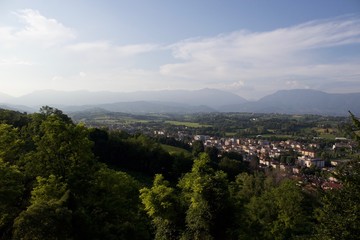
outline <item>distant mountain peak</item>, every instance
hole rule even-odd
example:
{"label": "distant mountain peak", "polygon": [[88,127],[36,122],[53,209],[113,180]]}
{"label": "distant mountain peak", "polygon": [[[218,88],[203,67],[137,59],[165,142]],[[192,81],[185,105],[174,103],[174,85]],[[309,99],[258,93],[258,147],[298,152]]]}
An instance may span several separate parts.
{"label": "distant mountain peak", "polygon": [[0,103],[5,103],[10,101],[15,97],[10,96],[10,95],[3,93],[0,92]]}
{"label": "distant mountain peak", "polygon": [[224,105],[234,103],[242,103],[247,101],[245,99],[235,94],[215,89],[202,89],[198,90],[167,90],[149,91],[127,92],[110,92],[106,91],[92,92],[82,90],[78,91],[68,91],[46,90],[37,91],[20,97],[15,100],[16,104],[25,104],[33,106],[50,105],[67,105],[65,106],[75,105],[79,106],[84,105],[103,104],[119,102],[149,101],[170,102],[176,102],[184,104],[188,104],[194,106],[205,105],[214,108]]}
{"label": "distant mountain peak", "polygon": [[74,91],[41,90],[16,98],[4,94],[0,94],[0,100],[2,96],[7,101],[0,101],[8,106],[16,106],[25,105],[37,109],[41,106],[48,105],[71,111],[77,111],[92,108],[100,107],[109,111],[142,112],[148,111],[153,112],[157,111],[162,112],[170,111],[177,112],[209,112],[213,111],[232,112],[284,113],[294,114],[348,115],[349,109],[356,115],[360,115],[360,93],[339,94],[329,93],[311,89],[303,89],[281,90],[264,97],[257,101],[251,102],[235,94],[217,89],[206,88],[195,90],[169,90],[126,92],[114,92],[106,91],[92,92],[84,90]]}
{"label": "distant mountain peak", "polygon": [[360,114],[360,93],[338,94],[333,94],[311,89],[295,89],[291,90],[281,90],[266,96],[255,102],[251,102],[243,104],[223,107],[224,111],[238,111],[267,113],[308,114],[337,115],[348,115],[349,110],[356,114]]}

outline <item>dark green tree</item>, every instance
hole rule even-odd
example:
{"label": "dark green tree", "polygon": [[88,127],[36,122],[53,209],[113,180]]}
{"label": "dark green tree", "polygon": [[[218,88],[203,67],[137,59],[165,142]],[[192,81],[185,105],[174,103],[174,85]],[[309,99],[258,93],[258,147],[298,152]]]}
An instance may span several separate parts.
{"label": "dark green tree", "polygon": [[[103,239],[107,240],[116,239],[149,239],[149,232],[146,228],[145,216],[139,210],[140,203],[139,196],[139,183],[126,173],[109,169],[104,166],[96,172],[86,195],[78,201],[78,208],[74,209],[76,211],[75,215],[80,218],[76,218],[77,224],[83,232],[80,235],[78,231],[75,235],[78,239]],[[85,213],[86,216],[81,217],[81,213]],[[80,226],[85,222],[87,226]]]}
{"label": "dark green tree", "polygon": [[186,229],[181,239],[222,239],[226,238],[226,233],[228,222],[231,218],[229,210],[229,199],[228,182],[226,174],[221,171],[214,171],[210,165],[210,160],[207,154],[202,154],[194,162],[191,172],[187,173],[179,182],[178,186],[181,188],[184,202],[184,204],[187,208],[185,221],[186,223]]}
{"label": "dark green tree", "polygon": [[234,218],[231,225],[231,229],[229,232],[231,235],[232,239],[256,239],[259,230],[259,226],[255,225],[250,227],[246,210],[244,205],[248,204],[253,197],[259,197],[263,193],[265,186],[265,176],[261,173],[255,172],[254,174],[242,173],[236,176],[235,181],[230,184],[231,202],[233,206]]}
{"label": "dark green tree", "polygon": [[11,229],[13,221],[20,212],[21,208],[22,197],[25,190],[23,174],[19,171],[18,167],[4,162],[0,157],[0,239],[9,239],[11,235]]}
{"label": "dark green tree", "polygon": [[236,175],[240,174],[244,169],[242,162],[241,162],[237,160],[231,159],[227,157],[223,157],[220,161],[218,165],[218,168],[223,171],[226,172],[229,177],[229,179],[233,180],[234,179]]}
{"label": "dark green tree", "polygon": [[192,152],[193,156],[197,157],[197,155],[198,157],[200,153],[204,152],[205,148],[204,150],[204,145],[202,141],[198,140],[196,142],[195,140],[192,144]]}
{"label": "dark green tree", "polygon": [[285,180],[277,187],[268,189],[259,196],[252,197],[250,201],[246,206],[246,210],[250,228],[253,229],[252,234],[255,239],[292,239],[301,236],[308,236],[312,231],[310,222],[304,208],[304,195],[299,187],[292,180]]}
{"label": "dark green tree", "polygon": [[0,124],[0,156],[4,161],[9,162],[13,164],[17,162],[23,152],[23,148],[24,142],[20,137],[19,131],[17,128],[13,128],[11,125],[5,124]]}
{"label": "dark green tree", "polygon": [[180,227],[179,215],[181,215],[181,211],[178,199],[175,189],[169,186],[169,182],[165,180],[161,174],[156,174],[154,180],[152,188],[144,188],[140,190],[140,197],[144,206],[144,208],[149,217],[150,217],[155,228],[155,239],[160,240],[175,239],[179,239],[180,235],[179,231]]}
{"label": "dark green tree", "polygon": [[[334,174],[334,177],[338,179],[342,183],[342,187],[339,189],[334,189],[324,193],[324,195],[321,199],[321,206],[317,210],[317,218],[319,222],[318,232],[316,237],[319,239],[335,239],[343,240],[360,239],[360,169],[360,159],[355,159],[350,162],[339,167]],[[352,125],[348,126],[347,131],[360,146],[360,136],[359,132],[360,128],[360,121],[351,112]]]}
{"label": "dark green tree", "polygon": [[171,174],[172,178],[176,180],[177,181],[182,175],[191,170],[193,163],[193,159],[191,155],[189,154],[185,154],[181,152],[182,153],[172,154],[171,158],[172,157],[173,159],[172,170]]}
{"label": "dark green tree", "polygon": [[32,190],[30,202],[32,204],[15,219],[13,230],[14,232],[14,239],[22,239],[26,240],[39,239],[71,239],[71,231],[72,233],[71,221],[72,211],[68,208],[69,192],[67,189],[67,185],[53,175],[50,175],[48,179],[40,177],[37,178],[37,186]]}
{"label": "dark green tree", "polygon": [[359,205],[360,201],[360,160],[354,160],[340,167],[335,175],[336,178],[342,183],[342,187],[339,189],[334,189],[324,193],[324,195],[321,199],[321,206],[317,210],[317,219],[319,222],[317,237],[319,239],[328,239],[345,240],[360,239],[360,209]]}
{"label": "dark green tree", "polygon": [[8,124],[13,126],[16,128],[21,128],[29,123],[29,118],[27,114],[25,113],[21,113],[19,112],[0,108],[0,123],[4,124]]}
{"label": "dark green tree", "polygon": [[56,115],[50,115],[40,124],[39,131],[33,138],[35,149],[27,154],[22,161],[31,176],[35,176],[39,175],[45,177],[51,174],[61,177],[67,177],[77,169],[82,167],[88,168],[92,162],[93,156],[91,149],[92,144],[88,137],[88,131],[84,126],[68,123]]}
{"label": "dark green tree", "polygon": [[206,147],[204,152],[208,154],[211,161],[214,165],[218,164],[219,160],[218,154],[219,156],[219,149],[214,146],[210,147]]}
{"label": "dark green tree", "polygon": [[231,185],[231,194],[233,198],[234,198],[242,205],[249,202],[252,197],[256,197],[260,196],[263,192],[265,187],[265,181],[266,177],[263,173],[255,172],[254,174],[242,173],[236,176],[235,183],[234,181]]}
{"label": "dark green tree", "polygon": [[56,116],[64,122],[68,124],[72,123],[72,121],[70,117],[69,117],[60,110],[59,109],[47,106],[44,106],[40,108],[40,114],[46,117],[51,116]]}

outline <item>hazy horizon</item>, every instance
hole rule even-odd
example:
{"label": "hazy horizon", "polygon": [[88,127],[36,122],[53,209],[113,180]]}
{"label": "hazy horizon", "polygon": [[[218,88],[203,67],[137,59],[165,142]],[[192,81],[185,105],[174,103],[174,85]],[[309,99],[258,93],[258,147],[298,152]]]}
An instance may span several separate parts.
{"label": "hazy horizon", "polygon": [[0,92],[17,97],[40,90],[133,92],[140,91],[218,89],[234,93],[249,100],[255,100],[279,90],[296,89],[312,89],[332,93],[347,93],[360,92],[360,2],[355,0],[343,1],[338,0],[302,1],[222,1],[209,0],[172,2],[158,0],[152,1],[113,1],[90,3],[84,0],[76,1],[70,5],[58,0],[47,2],[38,0],[30,2],[23,0],[16,1],[4,0],[0,4]]}
{"label": "hazy horizon", "polygon": [[[311,90],[318,91],[331,94],[338,94],[340,93],[334,92],[325,91],[314,89],[303,88],[285,89],[281,89],[271,92],[268,94],[259,97],[253,96],[249,98],[244,97],[239,94],[235,92],[232,92],[228,90],[211,88],[201,88],[197,89],[160,89],[158,90],[156,89],[132,91],[124,91],[102,90],[89,90],[85,89],[69,90],[46,89],[40,89],[36,90],[26,93],[18,95],[14,95],[2,92],[0,92],[0,94],[4,94],[12,98],[19,98],[38,93],[44,92],[53,93],[51,92],[66,93],[87,93],[91,94],[98,93],[111,93],[118,94],[116,93],[123,94],[121,93],[127,94],[140,93],[145,92],[143,93],[148,93],[172,91],[187,91],[194,92],[208,89],[211,90],[217,90],[225,92],[232,93],[238,96],[243,98],[248,101],[257,101],[264,97],[277,93],[278,91],[289,90]],[[360,93],[360,91],[349,91],[348,94],[353,94]]]}

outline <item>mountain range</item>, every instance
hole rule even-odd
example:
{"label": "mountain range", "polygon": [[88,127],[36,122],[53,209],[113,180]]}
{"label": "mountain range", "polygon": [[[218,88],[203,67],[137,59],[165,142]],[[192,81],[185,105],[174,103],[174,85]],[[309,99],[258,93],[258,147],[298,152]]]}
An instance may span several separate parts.
{"label": "mountain range", "polygon": [[308,114],[331,115],[349,115],[348,110],[357,115],[360,115],[360,93],[353,93],[341,94],[327,93],[319,91],[306,89],[297,89],[293,90],[282,90],[270,95],[266,96],[255,102],[248,102],[240,104],[235,104],[223,106],[222,111],[227,112],[246,112],[269,113],[298,114]]}
{"label": "mountain range", "polygon": [[345,115],[348,115],[348,111],[352,112],[356,115],[360,115],[360,93],[335,94],[306,89],[282,90],[262,98],[257,101],[249,101],[233,93],[212,89],[202,89],[200,90],[174,90],[152,91],[144,91],[124,93],[125,92],[99,92],[77,91],[67,92],[50,90],[38,91],[18,97],[12,97],[8,95],[0,93],[0,108],[7,108],[15,110],[30,112],[38,111],[41,106],[47,105],[59,108],[65,112],[73,112],[95,109],[103,109],[107,111],[131,113],[184,113],[207,112],[245,112],[268,113],[295,114]]}

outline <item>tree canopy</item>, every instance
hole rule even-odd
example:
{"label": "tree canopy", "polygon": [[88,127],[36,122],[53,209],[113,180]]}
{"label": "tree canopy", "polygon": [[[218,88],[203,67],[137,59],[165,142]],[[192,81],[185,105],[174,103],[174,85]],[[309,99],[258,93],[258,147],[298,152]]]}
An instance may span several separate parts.
{"label": "tree canopy", "polygon": [[[245,163],[242,155],[233,152],[222,153],[216,148],[204,148],[202,142],[194,142],[191,154],[168,154],[155,139],[139,134],[132,134],[104,129],[89,128],[82,124],[76,124],[60,110],[46,106],[39,113],[29,114],[0,110],[0,239],[155,239],[231,239],[359,239],[360,233],[359,209],[360,183],[360,162],[356,158],[337,168],[333,175],[340,183],[340,188],[331,190],[314,189],[310,191],[298,184],[296,180],[289,178],[275,170],[264,170],[257,168],[259,159],[255,158],[249,163]],[[349,128],[352,137],[359,142],[360,121],[351,114],[353,123]],[[284,163],[293,160],[290,155],[283,158]]]}

